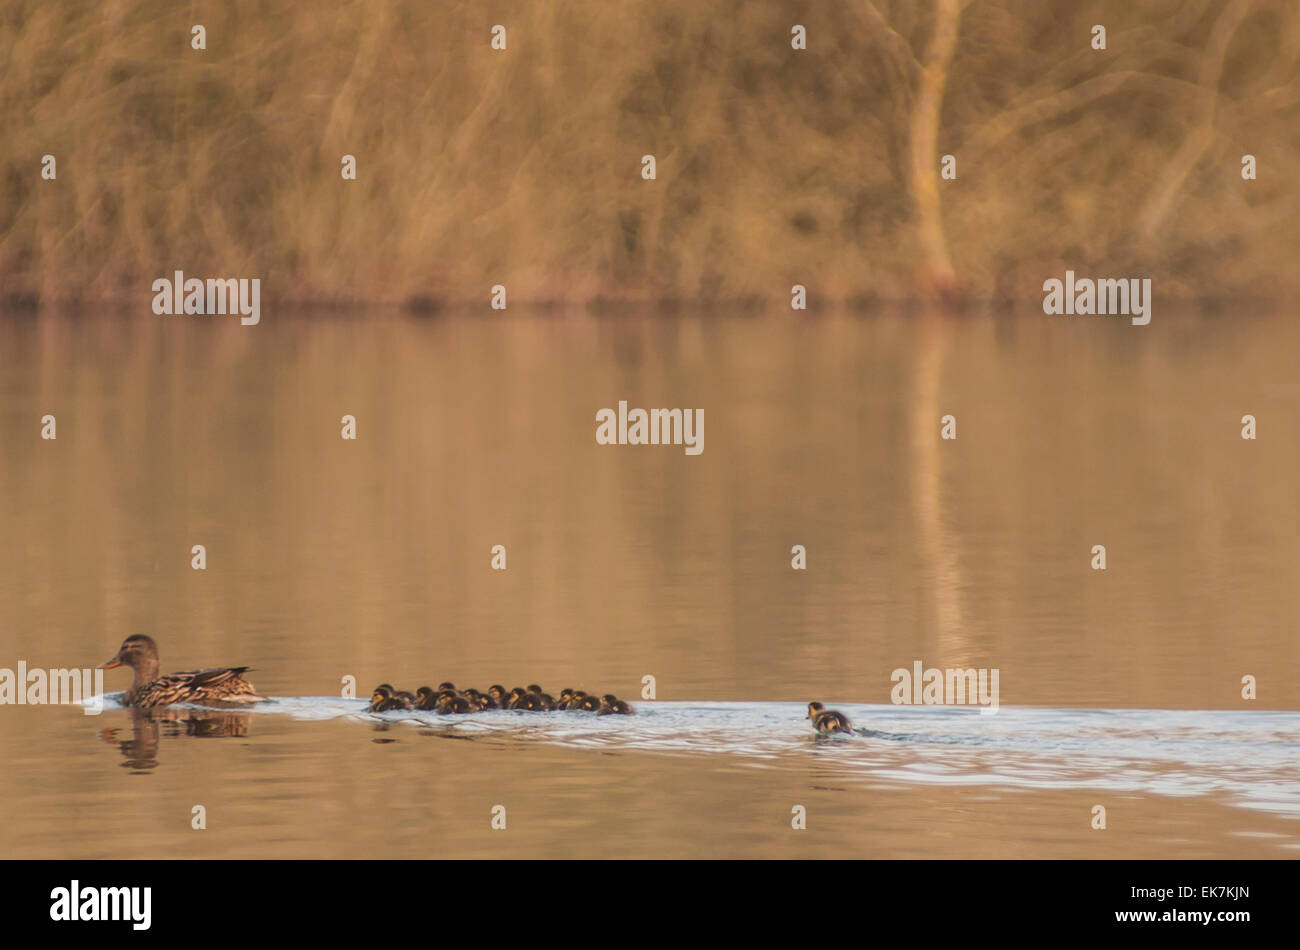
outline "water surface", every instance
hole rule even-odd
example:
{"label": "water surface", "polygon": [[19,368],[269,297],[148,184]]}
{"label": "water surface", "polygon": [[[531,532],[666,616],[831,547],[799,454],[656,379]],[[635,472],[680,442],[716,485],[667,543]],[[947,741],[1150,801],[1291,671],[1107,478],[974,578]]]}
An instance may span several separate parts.
{"label": "water surface", "polygon": [[[1214,318],[1157,311],[1150,327],[1081,318],[934,318],[922,314],[517,316],[272,315],[252,329],[217,318],[136,318],[113,312],[0,321],[0,524],[0,666],[80,667],[104,661],[130,632],[154,635],[168,669],[242,663],[277,705],[226,725],[179,717],[139,741],[127,712],[0,706],[0,852],[27,855],[416,856],[433,855],[1294,856],[1297,839],[1294,780],[1300,673],[1300,511],[1292,473],[1300,470],[1300,324],[1243,312]],[[643,676],[655,676],[658,702],[625,723],[370,723],[339,697],[347,677],[363,695],[376,682],[576,686],[638,698]],[[1000,669],[1000,715],[888,706],[892,669],[924,665]],[[704,408],[706,449],[597,446],[594,413],[623,399],[632,406]],[[801,705],[837,701],[869,734],[834,744],[810,740]],[[808,831],[789,829],[793,804],[809,808]],[[488,826],[497,802],[511,815],[505,835]],[[58,440],[38,438],[44,413],[57,415]],[[1108,570],[1090,570],[1092,545],[1107,545]],[[957,417],[957,441],[937,438],[944,414]],[[790,570],[792,545],[807,547],[808,571]],[[1259,439],[1239,438],[1244,413],[1257,416]],[[494,544],[507,545],[508,570],[490,570]],[[192,545],[207,546],[207,571],[190,569]],[[1089,828],[1094,804],[1108,807],[1107,831]],[[342,415],[357,418],[358,440],[339,438]],[[207,831],[190,829],[193,805],[207,807]],[[1258,699],[1241,699],[1245,675],[1258,678]]]}

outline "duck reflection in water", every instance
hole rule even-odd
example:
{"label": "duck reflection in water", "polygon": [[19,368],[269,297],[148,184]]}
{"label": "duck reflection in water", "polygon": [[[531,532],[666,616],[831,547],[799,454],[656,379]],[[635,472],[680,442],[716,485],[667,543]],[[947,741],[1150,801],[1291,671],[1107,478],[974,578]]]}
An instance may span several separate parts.
{"label": "duck reflection in water", "polygon": [[124,728],[105,728],[98,733],[102,742],[117,745],[125,760],[121,766],[140,772],[146,772],[159,766],[159,747],[163,737],[223,738],[246,737],[249,732],[250,715],[246,712],[176,707],[153,709],[141,709],[132,707],[125,710],[131,720],[131,730],[129,736]]}

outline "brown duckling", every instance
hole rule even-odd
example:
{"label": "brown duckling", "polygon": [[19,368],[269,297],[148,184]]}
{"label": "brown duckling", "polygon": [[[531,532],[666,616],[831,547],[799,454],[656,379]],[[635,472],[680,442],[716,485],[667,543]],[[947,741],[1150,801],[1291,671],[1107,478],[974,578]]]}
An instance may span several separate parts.
{"label": "brown duckling", "polygon": [[508,697],[505,688],[498,684],[493,684],[487,691],[489,697],[496,703],[499,708],[505,708],[508,704]]}
{"label": "brown duckling", "polygon": [[515,687],[509,693],[507,699],[507,708],[512,709],[526,709],[526,698],[529,694],[523,689],[519,687]]}
{"label": "brown duckling", "polygon": [[372,693],[368,712],[381,712],[404,708],[400,701],[395,698],[395,689],[389,684],[385,683],[377,686]]}
{"label": "brown duckling", "polygon": [[597,714],[602,715],[618,714],[619,715],[631,715],[635,713],[632,707],[612,694],[605,694],[601,699]]}
{"label": "brown duckling", "polygon": [[543,692],[535,695],[536,707],[539,711],[553,711],[557,708],[555,700],[548,694]]}
{"label": "brown duckling", "polygon": [[557,708],[561,710],[568,709],[574,693],[573,689],[569,688],[563,688],[560,693],[559,699],[557,703]]}
{"label": "brown duckling", "polygon": [[833,710],[826,710],[821,702],[813,702],[808,705],[808,717],[812,722],[813,728],[819,733],[841,733],[852,734],[852,727],[850,721],[843,713]]}
{"label": "brown duckling", "polygon": [[414,708],[423,711],[430,711],[435,710],[438,702],[438,694],[430,687],[426,685],[418,688],[416,692],[416,700]]}
{"label": "brown duckling", "polygon": [[543,693],[543,688],[536,684],[531,684],[525,688],[529,694],[539,695]]}
{"label": "brown duckling", "polygon": [[594,712],[598,711],[601,705],[601,700],[597,697],[589,694],[585,694],[569,707],[575,709]]}
{"label": "brown duckling", "polygon": [[458,714],[466,714],[472,711],[469,703],[464,696],[453,694],[448,695],[444,693],[444,698],[438,704],[436,711],[439,715]]}
{"label": "brown duckling", "polygon": [[453,683],[445,681],[439,684],[438,689],[439,692],[448,691],[455,693],[457,690]]}
{"label": "brown duckling", "polygon": [[409,710],[416,708],[417,697],[409,691],[401,690],[393,692],[393,699],[400,704],[397,708]]}
{"label": "brown duckling", "polygon": [[142,708],[164,707],[172,703],[187,702],[205,705],[244,705],[265,700],[242,675],[249,667],[217,668],[160,675],[158,652],[155,641],[147,635],[134,635],[125,639],[116,655],[102,665],[101,669],[111,669],[124,665],[130,666],[134,673],[133,683],[126,691],[124,700],[127,705]]}

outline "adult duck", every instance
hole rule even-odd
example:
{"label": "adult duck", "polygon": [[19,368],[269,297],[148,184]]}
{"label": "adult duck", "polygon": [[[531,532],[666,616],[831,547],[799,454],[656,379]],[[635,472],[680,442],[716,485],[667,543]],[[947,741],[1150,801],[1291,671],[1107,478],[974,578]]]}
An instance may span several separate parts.
{"label": "adult duck", "polygon": [[220,706],[245,705],[265,700],[243,676],[250,667],[216,668],[193,671],[183,671],[161,675],[157,645],[148,635],[132,635],[123,642],[117,654],[102,665],[101,669],[111,669],[126,665],[131,667],[134,673],[132,685],[126,691],[124,700],[127,705],[139,708],[159,708],[175,703],[189,703]]}

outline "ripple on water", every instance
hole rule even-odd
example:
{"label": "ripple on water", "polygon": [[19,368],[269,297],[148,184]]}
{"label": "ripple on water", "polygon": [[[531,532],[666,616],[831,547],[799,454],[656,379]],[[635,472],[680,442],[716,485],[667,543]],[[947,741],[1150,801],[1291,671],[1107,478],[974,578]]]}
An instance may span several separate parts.
{"label": "ripple on water", "polygon": [[[1300,818],[1300,713],[1175,710],[1078,710],[1032,707],[1003,707],[991,717],[969,708],[836,704],[858,725],[853,736],[816,737],[807,726],[804,703],[642,702],[633,717],[599,716],[590,713],[491,711],[459,717],[423,712],[366,713],[366,701],[326,697],[278,698],[252,708],[255,713],[315,721],[343,718],[411,725],[423,730],[498,741],[538,741],[584,749],[621,749],[683,755],[727,755],[770,767],[804,764],[809,751],[819,752],[818,767],[865,780],[938,785],[985,785],[1044,790],[1088,789],[1178,797],[1216,794],[1239,807]],[[106,707],[120,706],[121,693],[106,695]]]}

